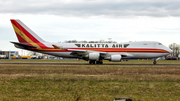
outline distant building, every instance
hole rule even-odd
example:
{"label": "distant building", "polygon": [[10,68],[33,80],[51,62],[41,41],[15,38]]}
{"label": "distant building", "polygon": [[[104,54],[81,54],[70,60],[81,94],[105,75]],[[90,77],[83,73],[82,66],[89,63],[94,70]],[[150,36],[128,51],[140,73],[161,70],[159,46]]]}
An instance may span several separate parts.
{"label": "distant building", "polygon": [[0,51],[0,58],[3,59],[15,59],[19,58],[19,54],[18,51]]}

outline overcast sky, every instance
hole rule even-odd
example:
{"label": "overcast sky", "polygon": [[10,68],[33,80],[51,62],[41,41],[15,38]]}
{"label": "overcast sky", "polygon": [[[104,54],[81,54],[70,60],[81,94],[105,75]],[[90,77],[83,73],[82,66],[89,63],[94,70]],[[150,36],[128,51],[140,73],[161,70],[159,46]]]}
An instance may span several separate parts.
{"label": "overcast sky", "polygon": [[167,46],[172,43],[180,44],[180,5],[180,0],[0,0],[0,50],[18,50],[8,41],[18,41],[15,35],[14,31],[10,22],[10,19],[19,19],[27,25],[31,29],[42,38],[47,41],[52,42],[63,42],[66,40],[86,40],[91,41],[104,40],[108,40],[108,38],[112,38],[113,41],[121,42],[136,41],[158,41],[162,43]]}

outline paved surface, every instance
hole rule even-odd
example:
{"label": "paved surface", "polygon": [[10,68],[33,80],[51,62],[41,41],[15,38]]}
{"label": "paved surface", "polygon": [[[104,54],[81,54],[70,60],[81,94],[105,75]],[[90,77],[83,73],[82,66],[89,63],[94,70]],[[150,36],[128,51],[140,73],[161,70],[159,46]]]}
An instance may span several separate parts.
{"label": "paved surface", "polygon": [[[12,64],[21,65],[91,65],[87,63],[0,63],[0,65],[5,64],[11,64],[14,65]],[[105,63],[103,64],[91,64],[94,65],[155,65],[153,64],[124,64],[116,63],[118,64],[112,63]],[[158,65],[180,65],[180,64],[155,64]]]}

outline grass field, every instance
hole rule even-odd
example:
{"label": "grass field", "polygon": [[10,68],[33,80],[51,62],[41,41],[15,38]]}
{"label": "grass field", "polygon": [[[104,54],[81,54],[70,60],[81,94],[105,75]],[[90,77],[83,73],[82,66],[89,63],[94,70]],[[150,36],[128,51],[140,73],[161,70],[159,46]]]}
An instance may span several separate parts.
{"label": "grass field", "polygon": [[[118,63],[123,65],[110,65],[111,63],[107,62],[103,63],[109,65],[20,65],[0,64],[0,100],[6,101],[50,101],[48,100],[57,101],[112,101],[116,97],[130,97],[134,101],[166,101],[164,100],[173,101],[180,101],[180,65],[124,65],[125,64],[152,64],[153,60],[143,60],[139,61],[134,61],[122,62]],[[81,61],[73,60],[70,61],[66,60],[0,60],[0,63],[21,63],[19,62],[28,63],[86,63],[85,61]],[[180,64],[180,61],[172,61],[163,60],[158,62],[158,64]]]}

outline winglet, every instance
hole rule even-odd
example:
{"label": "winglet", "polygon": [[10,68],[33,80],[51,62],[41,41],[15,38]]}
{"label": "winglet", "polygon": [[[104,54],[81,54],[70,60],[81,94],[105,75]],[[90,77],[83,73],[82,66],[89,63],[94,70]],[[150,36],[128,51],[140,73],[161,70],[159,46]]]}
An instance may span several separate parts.
{"label": "winglet", "polygon": [[[61,46],[53,45],[52,46],[56,49],[63,49]],[[66,50],[65,48],[64,50]]]}
{"label": "winglet", "polygon": [[56,49],[60,49],[58,46],[54,45],[51,45]]}

